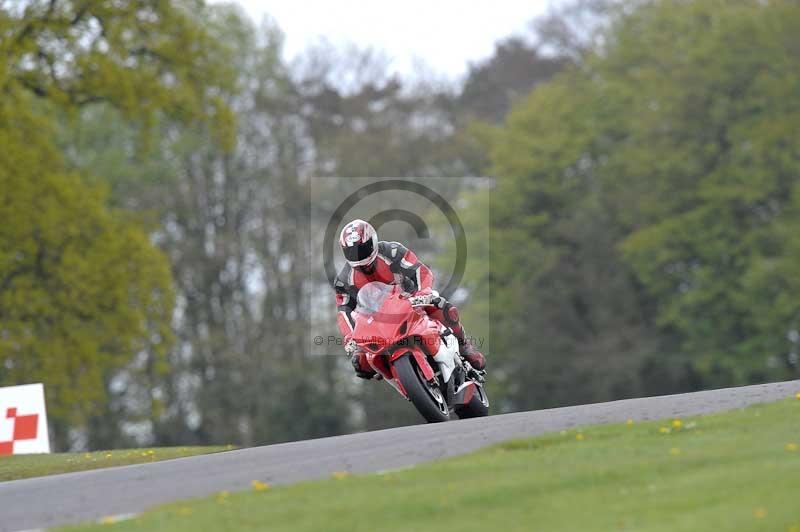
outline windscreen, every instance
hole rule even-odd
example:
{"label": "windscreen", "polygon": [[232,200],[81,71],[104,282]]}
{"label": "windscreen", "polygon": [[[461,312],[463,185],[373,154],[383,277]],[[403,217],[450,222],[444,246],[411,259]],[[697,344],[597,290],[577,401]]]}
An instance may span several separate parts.
{"label": "windscreen", "polygon": [[371,315],[378,311],[386,298],[392,292],[392,287],[384,283],[374,281],[365,285],[359,290],[357,298],[357,304],[356,311],[364,315]]}

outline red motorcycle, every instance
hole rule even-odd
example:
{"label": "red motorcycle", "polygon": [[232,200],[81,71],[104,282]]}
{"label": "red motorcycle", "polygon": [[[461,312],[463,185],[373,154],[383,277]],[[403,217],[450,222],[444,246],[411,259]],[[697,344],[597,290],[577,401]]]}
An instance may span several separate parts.
{"label": "red motorcycle", "polygon": [[488,415],[489,400],[484,388],[485,372],[476,370],[460,356],[457,340],[449,329],[428,316],[422,307],[431,304],[429,296],[412,297],[404,294],[399,286],[372,281],[359,289],[357,306],[354,312],[355,327],[352,337],[378,375],[410,401],[428,422],[448,421],[453,413],[461,419]]}

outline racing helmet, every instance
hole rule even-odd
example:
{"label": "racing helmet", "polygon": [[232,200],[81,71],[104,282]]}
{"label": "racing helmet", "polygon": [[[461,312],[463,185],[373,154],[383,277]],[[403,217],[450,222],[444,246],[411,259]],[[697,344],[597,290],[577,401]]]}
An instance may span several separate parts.
{"label": "racing helmet", "polygon": [[373,263],[378,253],[378,241],[377,234],[373,226],[369,223],[360,219],[356,219],[345,225],[340,235],[340,243],[345,258],[351,267],[367,266]]}

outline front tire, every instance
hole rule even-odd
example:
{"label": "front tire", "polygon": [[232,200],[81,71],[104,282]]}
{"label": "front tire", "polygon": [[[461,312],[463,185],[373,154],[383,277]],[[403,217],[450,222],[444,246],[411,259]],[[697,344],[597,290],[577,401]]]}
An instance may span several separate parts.
{"label": "front tire", "polygon": [[398,378],[412,403],[424,418],[431,423],[449,421],[449,408],[439,388],[425,380],[424,376],[412,359],[411,355],[404,355],[395,360],[394,365]]}

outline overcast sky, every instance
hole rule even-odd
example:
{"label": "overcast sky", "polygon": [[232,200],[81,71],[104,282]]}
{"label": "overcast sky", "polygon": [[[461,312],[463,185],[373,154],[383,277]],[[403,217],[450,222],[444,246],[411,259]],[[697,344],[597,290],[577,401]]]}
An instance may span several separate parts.
{"label": "overcast sky", "polygon": [[384,50],[392,60],[392,66],[404,74],[413,71],[415,59],[420,59],[436,72],[452,78],[465,74],[468,62],[482,59],[491,55],[494,42],[513,33],[523,33],[531,19],[546,11],[551,2],[547,0],[407,0],[396,2],[380,0],[237,0],[258,23],[265,14],[274,18],[286,35],[286,53],[289,60],[321,36],[335,44],[352,43]]}

